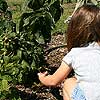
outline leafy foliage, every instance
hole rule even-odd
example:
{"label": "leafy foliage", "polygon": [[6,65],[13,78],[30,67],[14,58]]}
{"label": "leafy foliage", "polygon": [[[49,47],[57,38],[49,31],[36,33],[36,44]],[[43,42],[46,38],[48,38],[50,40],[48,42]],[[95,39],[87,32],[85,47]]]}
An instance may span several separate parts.
{"label": "leafy foliage", "polygon": [[[23,44],[25,45],[20,48],[23,48],[24,52],[23,53],[24,62],[25,61],[27,66],[31,66],[27,69],[29,70],[29,68],[32,69],[34,72],[34,69],[41,69],[39,68],[45,66],[46,63],[44,55],[45,55],[44,50],[45,47],[48,42],[50,42],[51,38],[51,30],[54,28],[55,24],[59,19],[63,10],[62,11],[62,7],[60,5],[60,1],[58,0],[29,0],[27,4],[27,6],[30,10],[30,12],[26,12],[22,14],[19,26],[20,38],[21,44]],[[28,78],[24,77],[24,80]],[[24,76],[26,76],[25,74]],[[35,71],[36,73],[36,70]]]}
{"label": "leafy foliage", "polygon": [[6,12],[6,11],[8,7],[7,3],[3,0],[0,0],[0,11],[2,12]]}
{"label": "leafy foliage", "polygon": [[[62,9],[60,5],[60,1],[58,0],[29,0],[27,4],[29,4],[27,6],[31,9],[29,13],[26,13],[28,12],[22,14],[19,26],[19,32],[16,32],[16,24],[13,22],[12,17],[12,13],[8,10],[8,6],[6,1],[5,0],[1,0],[0,3],[0,98],[3,100],[6,98],[10,99],[11,100],[19,100],[21,99],[16,91],[16,89],[12,88],[17,84],[23,84],[26,86],[30,86],[37,80],[36,78],[37,72],[41,67],[46,66],[45,56],[44,49],[45,45],[46,47],[46,43],[50,42],[51,38],[51,30],[54,28],[55,24],[59,19],[61,15],[62,11]],[[16,94],[17,95],[12,95],[12,94]]]}
{"label": "leafy foliage", "polygon": [[8,10],[8,6],[5,0],[1,0],[0,3],[0,99],[3,100],[8,96],[6,95],[10,95],[11,93],[10,88],[10,86],[11,88],[10,83],[15,83],[18,77],[19,80],[20,76],[17,76],[19,72],[18,65],[14,59],[12,58],[15,56],[16,48],[16,25],[12,20],[12,15],[10,11]]}
{"label": "leafy foliage", "polygon": [[61,6],[60,5],[60,1],[58,0],[52,0],[52,3],[51,0],[30,0],[29,4],[28,2],[28,7],[32,9],[33,10],[29,13],[24,13],[21,17],[20,26],[19,31],[22,32],[26,32],[26,33],[28,32],[33,35],[33,36],[38,43],[40,44],[40,43],[44,44],[50,41],[51,39],[51,31],[54,27],[56,22],[60,19],[61,14],[63,11]]}

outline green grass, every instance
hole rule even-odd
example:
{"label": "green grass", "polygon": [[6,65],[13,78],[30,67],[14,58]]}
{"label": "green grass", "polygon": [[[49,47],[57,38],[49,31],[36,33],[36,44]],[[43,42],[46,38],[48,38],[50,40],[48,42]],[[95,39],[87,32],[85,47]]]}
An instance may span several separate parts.
{"label": "green grass", "polygon": [[64,12],[60,19],[56,24],[56,26],[54,30],[53,29],[53,33],[64,33],[66,31],[67,27],[67,23],[64,23],[64,22],[72,13],[74,9],[75,5],[75,4],[70,3],[66,4],[68,3],[64,3],[62,6],[64,10]]}
{"label": "green grass", "polygon": [[5,0],[9,3],[8,4],[12,5],[13,4],[21,4],[26,0]]}

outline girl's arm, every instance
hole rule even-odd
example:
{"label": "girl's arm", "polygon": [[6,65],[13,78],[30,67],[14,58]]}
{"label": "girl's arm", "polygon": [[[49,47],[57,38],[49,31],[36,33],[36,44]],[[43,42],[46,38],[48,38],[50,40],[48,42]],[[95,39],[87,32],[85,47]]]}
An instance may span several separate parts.
{"label": "girl's arm", "polygon": [[68,75],[72,69],[72,68],[68,66],[65,62],[62,62],[61,65],[53,75],[47,75],[47,72],[42,73],[38,73],[39,80],[42,81],[40,82],[47,86],[55,86],[61,82],[67,77],[65,76],[69,76]]}

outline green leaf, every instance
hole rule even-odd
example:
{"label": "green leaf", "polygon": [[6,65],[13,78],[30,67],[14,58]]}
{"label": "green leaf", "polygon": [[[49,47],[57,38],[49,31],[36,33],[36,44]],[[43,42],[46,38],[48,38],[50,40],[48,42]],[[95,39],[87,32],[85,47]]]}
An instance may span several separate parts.
{"label": "green leaf", "polygon": [[24,21],[26,19],[32,15],[32,11],[31,13],[26,13],[22,14],[21,19],[19,25],[19,32],[23,31]]}
{"label": "green leaf", "polygon": [[5,64],[8,64],[10,59],[10,57],[6,56],[4,56],[4,60]]}
{"label": "green leaf", "polygon": [[9,63],[5,66],[8,68],[14,65],[12,64],[14,63]]}
{"label": "green leaf", "polygon": [[0,90],[5,91],[3,90],[7,91],[9,90],[9,88],[8,81],[3,79],[2,82],[1,87],[2,89]]}
{"label": "green leaf", "polygon": [[28,7],[34,10],[34,11],[39,9],[44,5],[45,1],[46,0],[30,0],[29,5],[28,3]]}
{"label": "green leaf", "polygon": [[60,0],[55,0],[55,2],[50,5],[50,12],[53,17],[56,23],[60,18],[61,14],[63,13],[63,9],[60,5]]}
{"label": "green leaf", "polygon": [[2,76],[2,78],[3,80],[12,81],[12,79],[10,75],[6,75]]}
{"label": "green leaf", "polygon": [[20,97],[16,99],[15,97],[11,100],[22,100]]}
{"label": "green leaf", "polygon": [[5,0],[0,0],[0,11],[6,12],[6,11],[8,7],[7,2],[6,4]]}
{"label": "green leaf", "polygon": [[22,68],[30,67],[29,66],[29,65],[24,59],[22,62]]}
{"label": "green leaf", "polygon": [[12,70],[12,75],[17,75],[19,73],[19,69],[15,67],[13,67]]}
{"label": "green leaf", "polygon": [[19,50],[17,52],[18,59],[19,57],[21,60],[22,56],[22,52],[23,51]]}

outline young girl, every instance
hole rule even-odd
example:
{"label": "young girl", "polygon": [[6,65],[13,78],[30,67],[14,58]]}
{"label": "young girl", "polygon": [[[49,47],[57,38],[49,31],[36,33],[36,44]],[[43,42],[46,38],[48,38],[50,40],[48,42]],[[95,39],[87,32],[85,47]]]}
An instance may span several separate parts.
{"label": "young girl", "polygon": [[[54,86],[64,81],[63,90],[63,99],[66,100],[100,100],[100,8],[99,8],[94,5],[84,5],[78,9],[77,10],[72,17],[72,18],[68,26],[67,35],[68,40],[67,38],[68,53],[63,59],[61,65],[53,75],[47,75],[47,72],[42,73],[38,73],[39,80],[45,85],[48,86]],[[67,78],[68,74],[70,73],[72,69],[74,70],[75,74],[75,76],[71,78]]]}

